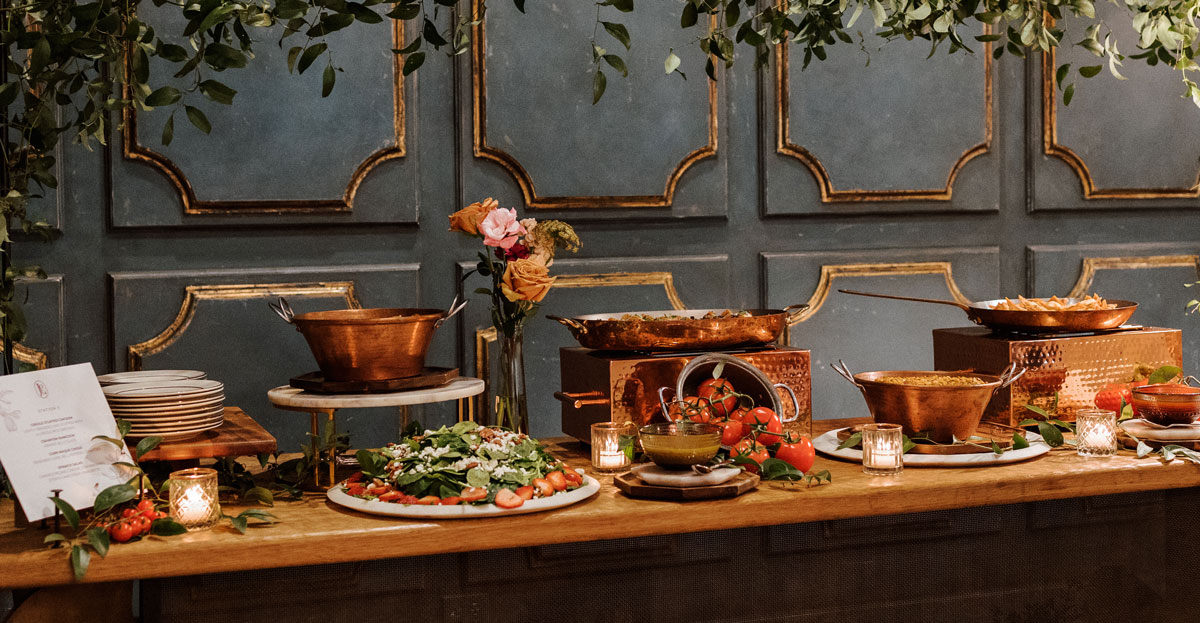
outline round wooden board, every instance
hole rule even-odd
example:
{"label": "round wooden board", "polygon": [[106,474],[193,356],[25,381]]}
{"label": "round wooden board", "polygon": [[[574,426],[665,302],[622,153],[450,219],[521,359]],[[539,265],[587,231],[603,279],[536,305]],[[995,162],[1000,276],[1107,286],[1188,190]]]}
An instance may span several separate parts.
{"label": "round wooden board", "polygon": [[322,393],[360,393],[390,392],[419,389],[443,385],[459,376],[458,368],[431,368],[427,367],[418,375],[396,379],[373,381],[326,381],[321,372],[313,372],[290,379],[290,386],[307,391]]}
{"label": "round wooden board", "polygon": [[722,484],[696,487],[678,487],[658,486],[646,484],[632,472],[626,472],[614,476],[614,484],[622,491],[631,497],[685,501],[694,500],[735,497],[753,489],[760,483],[760,476],[745,472]]}

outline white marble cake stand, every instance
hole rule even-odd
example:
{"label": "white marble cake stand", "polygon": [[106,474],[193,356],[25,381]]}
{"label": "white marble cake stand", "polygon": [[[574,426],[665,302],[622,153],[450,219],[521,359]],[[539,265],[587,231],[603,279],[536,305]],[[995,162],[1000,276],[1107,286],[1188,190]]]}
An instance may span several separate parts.
{"label": "white marble cake stand", "polygon": [[[285,385],[268,390],[268,400],[279,409],[309,413],[311,417],[314,456],[319,457],[320,416],[325,414],[331,434],[334,429],[336,410],[350,408],[400,407],[404,423],[408,422],[408,406],[458,400],[458,420],[474,419],[474,409],[469,398],[485,392],[484,380],[468,377],[458,377],[444,385],[436,387],[394,392],[350,394],[326,394],[307,391]],[[328,465],[328,481],[324,486],[334,485],[336,461],[332,448],[324,461],[318,460],[314,473],[314,485],[322,487],[321,462]]]}

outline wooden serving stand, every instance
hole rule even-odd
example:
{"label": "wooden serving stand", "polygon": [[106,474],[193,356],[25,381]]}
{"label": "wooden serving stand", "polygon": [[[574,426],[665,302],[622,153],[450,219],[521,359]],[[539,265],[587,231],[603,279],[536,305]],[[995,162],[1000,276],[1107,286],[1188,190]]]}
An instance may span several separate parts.
{"label": "wooden serving stand", "polygon": [[630,471],[615,475],[612,483],[629,497],[684,501],[736,497],[753,489],[760,483],[760,477],[756,474],[744,472],[722,484],[688,487],[680,487],[653,485],[644,482],[634,472]]}
{"label": "wooden serving stand", "polygon": [[[220,427],[200,434],[194,437],[173,441],[163,441],[156,448],[137,458],[138,462],[159,461],[166,461],[174,463],[197,462],[201,459],[237,456],[250,456],[277,451],[277,440],[240,408],[233,406],[225,406],[224,421]],[[130,451],[132,452],[136,444],[131,444]]]}

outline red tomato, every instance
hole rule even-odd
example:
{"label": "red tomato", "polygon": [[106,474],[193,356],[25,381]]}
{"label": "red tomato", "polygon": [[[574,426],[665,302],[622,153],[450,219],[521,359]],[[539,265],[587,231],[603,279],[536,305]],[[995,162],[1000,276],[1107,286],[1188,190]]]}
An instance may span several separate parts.
{"label": "red tomato", "polygon": [[721,440],[721,444],[727,446],[732,446],[738,443],[743,437],[743,425],[740,421],[731,419],[718,423],[723,429]]}
{"label": "red tomato", "polygon": [[565,475],[560,471],[554,471],[547,474],[546,478],[551,484],[555,491],[564,491],[567,487],[567,483]]}
{"label": "red tomato", "polygon": [[140,516],[148,519],[152,521],[158,518],[158,512],[152,508],[151,509],[145,510],[141,512]]}
{"label": "red tomato", "polygon": [[128,521],[122,520],[109,528],[110,537],[115,541],[121,543],[129,541],[134,535],[134,529]]}
{"label": "red tomato", "polygon": [[[747,458],[759,464],[771,457],[765,447],[751,439],[747,438],[739,442],[733,449],[733,455]],[[748,471],[755,473],[759,471],[758,465],[741,465]]]}
{"label": "red tomato", "polygon": [[532,500],[534,493],[534,487],[528,485],[517,488],[514,492],[524,500]]}
{"label": "red tomato", "polygon": [[154,502],[148,499],[144,499],[139,502],[136,507],[139,512],[143,512],[150,510],[154,510],[155,506]]}
{"label": "red tomato", "polygon": [[135,535],[144,535],[149,533],[152,525],[152,520],[142,515],[131,520],[131,524],[135,531]]}
{"label": "red tomato", "polygon": [[773,445],[781,440],[779,433],[783,432],[782,424],[773,410],[766,407],[758,407],[749,411],[744,418],[743,422],[751,431],[751,435],[757,434],[757,441],[764,445]]}
{"label": "red tomato", "polygon": [[726,417],[736,409],[738,401],[738,397],[732,385],[726,378],[710,378],[700,383],[697,391],[698,397],[707,400],[711,406],[714,413],[719,417]]}
{"label": "red tomato", "polygon": [[512,509],[522,506],[526,500],[511,489],[503,488],[497,491],[494,502],[498,507],[506,509]]}
{"label": "red tomato", "polygon": [[126,508],[121,511],[120,516],[124,519],[128,519],[137,516],[138,512],[135,508]]}
{"label": "red tomato", "polygon": [[487,497],[488,492],[486,488],[482,487],[466,487],[461,491],[460,496],[461,500],[468,503],[481,500]]}
{"label": "red tomato", "polygon": [[815,460],[815,451],[810,439],[802,436],[794,443],[783,442],[776,452],[775,457],[788,463],[798,470],[807,473],[812,466]]}
{"label": "red tomato", "polygon": [[1097,408],[1114,411],[1120,413],[1122,400],[1127,404],[1132,404],[1132,383],[1110,383],[1100,390],[1094,398],[1094,403]]}
{"label": "red tomato", "polygon": [[688,419],[698,422],[706,423],[712,420],[714,416],[712,407],[710,402],[705,399],[695,396],[688,396],[679,401],[671,403],[668,408],[668,413],[671,419],[677,421],[684,419]]}

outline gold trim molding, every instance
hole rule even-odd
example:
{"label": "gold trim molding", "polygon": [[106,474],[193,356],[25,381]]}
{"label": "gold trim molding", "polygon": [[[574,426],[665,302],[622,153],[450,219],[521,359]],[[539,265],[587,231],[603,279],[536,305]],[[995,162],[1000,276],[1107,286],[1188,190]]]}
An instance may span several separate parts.
{"label": "gold trim molding", "polygon": [[[395,54],[393,60],[393,127],[395,146],[377,150],[360,163],[353,172],[342,196],[336,199],[201,200],[197,198],[193,185],[179,166],[163,154],[141,145],[138,141],[138,114],[133,104],[123,107],[122,151],[124,159],[146,164],[160,171],[177,191],[182,201],[185,214],[194,215],[315,213],[351,212],[360,185],[374,168],[387,161],[404,157],[406,153],[404,86],[401,55]],[[405,46],[404,21],[394,20],[392,31],[393,47],[400,50]],[[125,85],[123,89],[125,99],[132,100],[131,86]],[[126,53],[125,62],[128,71],[130,67],[131,57]]]}
{"label": "gold trim molding", "polygon": [[[673,309],[680,310],[686,309],[675,287],[673,273],[666,271],[628,272],[561,275],[556,278],[554,288],[576,288],[619,287],[655,285],[662,286]],[[490,422],[492,410],[488,399],[490,395],[490,345],[498,340],[498,330],[492,325],[475,331],[475,375],[486,382],[485,391],[471,400],[476,401],[474,412],[481,415],[484,422]]]}
{"label": "gold trim molding", "polygon": [[[707,143],[686,155],[675,167],[666,180],[664,192],[660,195],[552,196],[539,196],[530,174],[516,158],[502,149],[489,145],[487,141],[486,48],[484,20],[475,20],[471,38],[473,125],[473,157],[493,161],[507,171],[519,185],[526,207],[537,209],[568,208],[622,208],[667,207],[672,205],[677,186],[684,173],[697,162],[716,155],[718,147],[717,84],[708,79]],[[484,0],[470,0],[474,16],[482,14]]]}
{"label": "gold trim molding", "polygon": [[1128,270],[1194,267],[1200,277],[1200,255],[1191,255],[1133,256],[1121,257],[1083,257],[1081,272],[1067,297],[1080,297],[1087,296],[1092,288],[1096,273],[1101,270]]}
{"label": "gold trim molding", "polygon": [[1085,162],[1074,150],[1058,142],[1057,111],[1057,97],[1055,83],[1056,54],[1053,48],[1043,53],[1042,72],[1043,148],[1045,155],[1059,158],[1069,165],[1079,178],[1085,199],[1152,199],[1193,198],[1200,197],[1200,170],[1198,170],[1196,181],[1191,187],[1185,188],[1175,187],[1153,188],[1103,188],[1098,185]]}
{"label": "gold trim molding", "polygon": [[29,365],[33,366],[35,370],[46,370],[49,366],[49,358],[47,353],[31,348],[19,343],[13,343],[13,355],[15,360]]}
{"label": "gold trim molding", "polygon": [[[968,162],[990,151],[993,138],[993,81],[991,43],[984,43],[984,97],[985,101],[984,124],[984,141],[964,151],[951,168],[944,189],[882,190],[851,189],[841,190],[835,189],[831,176],[822,162],[812,152],[793,142],[790,133],[790,101],[788,43],[784,41],[776,46],[775,54],[776,66],[776,113],[777,117],[776,150],[779,154],[797,159],[807,168],[816,179],[822,202],[933,201],[948,201],[952,199],[953,186],[957,176]],[[983,34],[990,34],[991,28],[985,25]]]}
{"label": "gold trim molding", "polygon": [[817,288],[808,301],[809,308],[799,315],[793,325],[806,321],[813,316],[822,308],[831,292],[834,280],[840,277],[909,276],[933,274],[943,276],[948,291],[954,300],[964,304],[973,302],[965,296],[958,286],[953,276],[951,263],[944,261],[926,262],[877,263],[833,265],[822,265]]}
{"label": "gold trim molding", "polygon": [[332,282],[220,285],[186,285],[184,299],[176,316],[168,327],[151,339],[127,346],[127,370],[134,371],[142,369],[144,358],[162,352],[179,339],[187,330],[194,319],[198,303],[203,300],[243,300],[283,296],[317,298],[342,298],[350,309],[361,308],[353,281]]}

